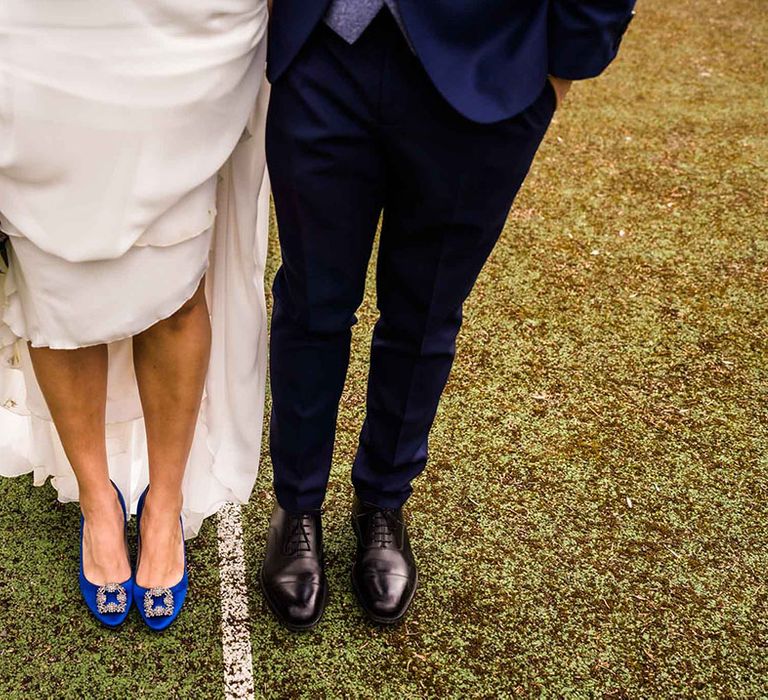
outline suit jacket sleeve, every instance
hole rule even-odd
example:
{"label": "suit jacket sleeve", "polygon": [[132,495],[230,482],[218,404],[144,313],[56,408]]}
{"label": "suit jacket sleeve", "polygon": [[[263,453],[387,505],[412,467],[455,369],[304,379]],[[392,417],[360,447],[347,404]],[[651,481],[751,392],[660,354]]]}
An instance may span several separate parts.
{"label": "suit jacket sleeve", "polygon": [[550,0],[548,15],[548,45],[549,73],[558,77],[572,80],[591,78],[600,74],[616,56],[623,35],[633,16],[634,0]]}

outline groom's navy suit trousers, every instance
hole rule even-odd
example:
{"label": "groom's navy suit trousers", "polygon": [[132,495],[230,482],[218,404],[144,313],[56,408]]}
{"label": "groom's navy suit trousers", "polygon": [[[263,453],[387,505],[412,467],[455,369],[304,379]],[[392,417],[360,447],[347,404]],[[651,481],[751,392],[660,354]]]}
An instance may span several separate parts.
{"label": "groom's navy suit trousers", "polygon": [[381,216],[381,232],[376,261],[376,289],[379,317],[373,334],[365,418],[351,476],[360,499],[390,509],[401,506],[411,493],[411,482],[426,465],[428,436],[454,358],[455,342],[462,320],[462,306],[502,230],[514,198],[527,173],[557,104],[554,92],[542,71],[533,99],[523,110],[492,123],[480,123],[461,114],[440,92],[386,9],[352,46],[319,22],[289,64],[274,75],[267,129],[267,155],[279,228],[283,264],[275,278],[271,344],[271,450],[277,501],[288,511],[315,510],[322,505],[331,465],[338,407],[349,362],[351,330],[364,294],[366,274]]}

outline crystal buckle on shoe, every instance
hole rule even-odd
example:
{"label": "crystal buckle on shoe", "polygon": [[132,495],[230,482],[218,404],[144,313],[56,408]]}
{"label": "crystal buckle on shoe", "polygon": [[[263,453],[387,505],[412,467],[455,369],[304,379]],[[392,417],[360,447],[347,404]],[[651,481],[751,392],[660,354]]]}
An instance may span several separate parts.
{"label": "crystal buckle on shoe", "polygon": [[[109,583],[97,588],[96,599],[97,609],[100,614],[117,613],[123,613],[126,611],[127,599],[127,594],[125,589],[122,585],[115,583]],[[108,602],[107,594],[114,594],[116,600]]]}
{"label": "crystal buckle on shoe", "polygon": [[[168,588],[156,587],[146,591],[144,595],[144,612],[147,617],[152,617],[169,616],[173,614],[174,608],[174,601],[173,592]],[[157,599],[162,599],[162,606],[155,605]]]}

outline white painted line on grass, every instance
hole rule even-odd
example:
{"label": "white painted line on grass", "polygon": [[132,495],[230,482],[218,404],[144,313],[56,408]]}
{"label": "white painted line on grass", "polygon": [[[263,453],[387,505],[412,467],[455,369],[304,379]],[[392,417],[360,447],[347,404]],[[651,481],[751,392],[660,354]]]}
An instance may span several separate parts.
{"label": "white painted line on grass", "polygon": [[249,616],[241,512],[240,505],[227,504],[218,512],[217,532],[220,572],[222,634],[225,692],[225,700],[254,700],[254,689],[252,663],[252,651],[248,620]]}

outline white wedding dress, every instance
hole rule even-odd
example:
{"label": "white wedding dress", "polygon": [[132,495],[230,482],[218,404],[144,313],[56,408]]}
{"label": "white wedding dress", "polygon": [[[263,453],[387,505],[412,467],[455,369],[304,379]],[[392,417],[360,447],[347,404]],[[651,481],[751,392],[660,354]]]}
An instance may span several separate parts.
{"label": "white wedding dress", "polygon": [[268,93],[264,75],[267,15],[266,0],[1,0],[0,5],[0,229],[9,236],[10,265],[0,264],[0,475],[13,476],[33,471],[36,485],[51,477],[61,501],[77,500],[77,485],[31,368],[27,344],[63,349],[109,343],[107,438],[110,474],[134,507],[148,480],[145,433],[132,362],[131,336],[172,315],[194,292],[205,273],[213,336],[210,367],[196,433],[183,484],[185,533],[189,536],[226,502],[246,502],[255,480],[260,454],[266,365],[266,318],[263,283],[269,212],[263,134]]}

